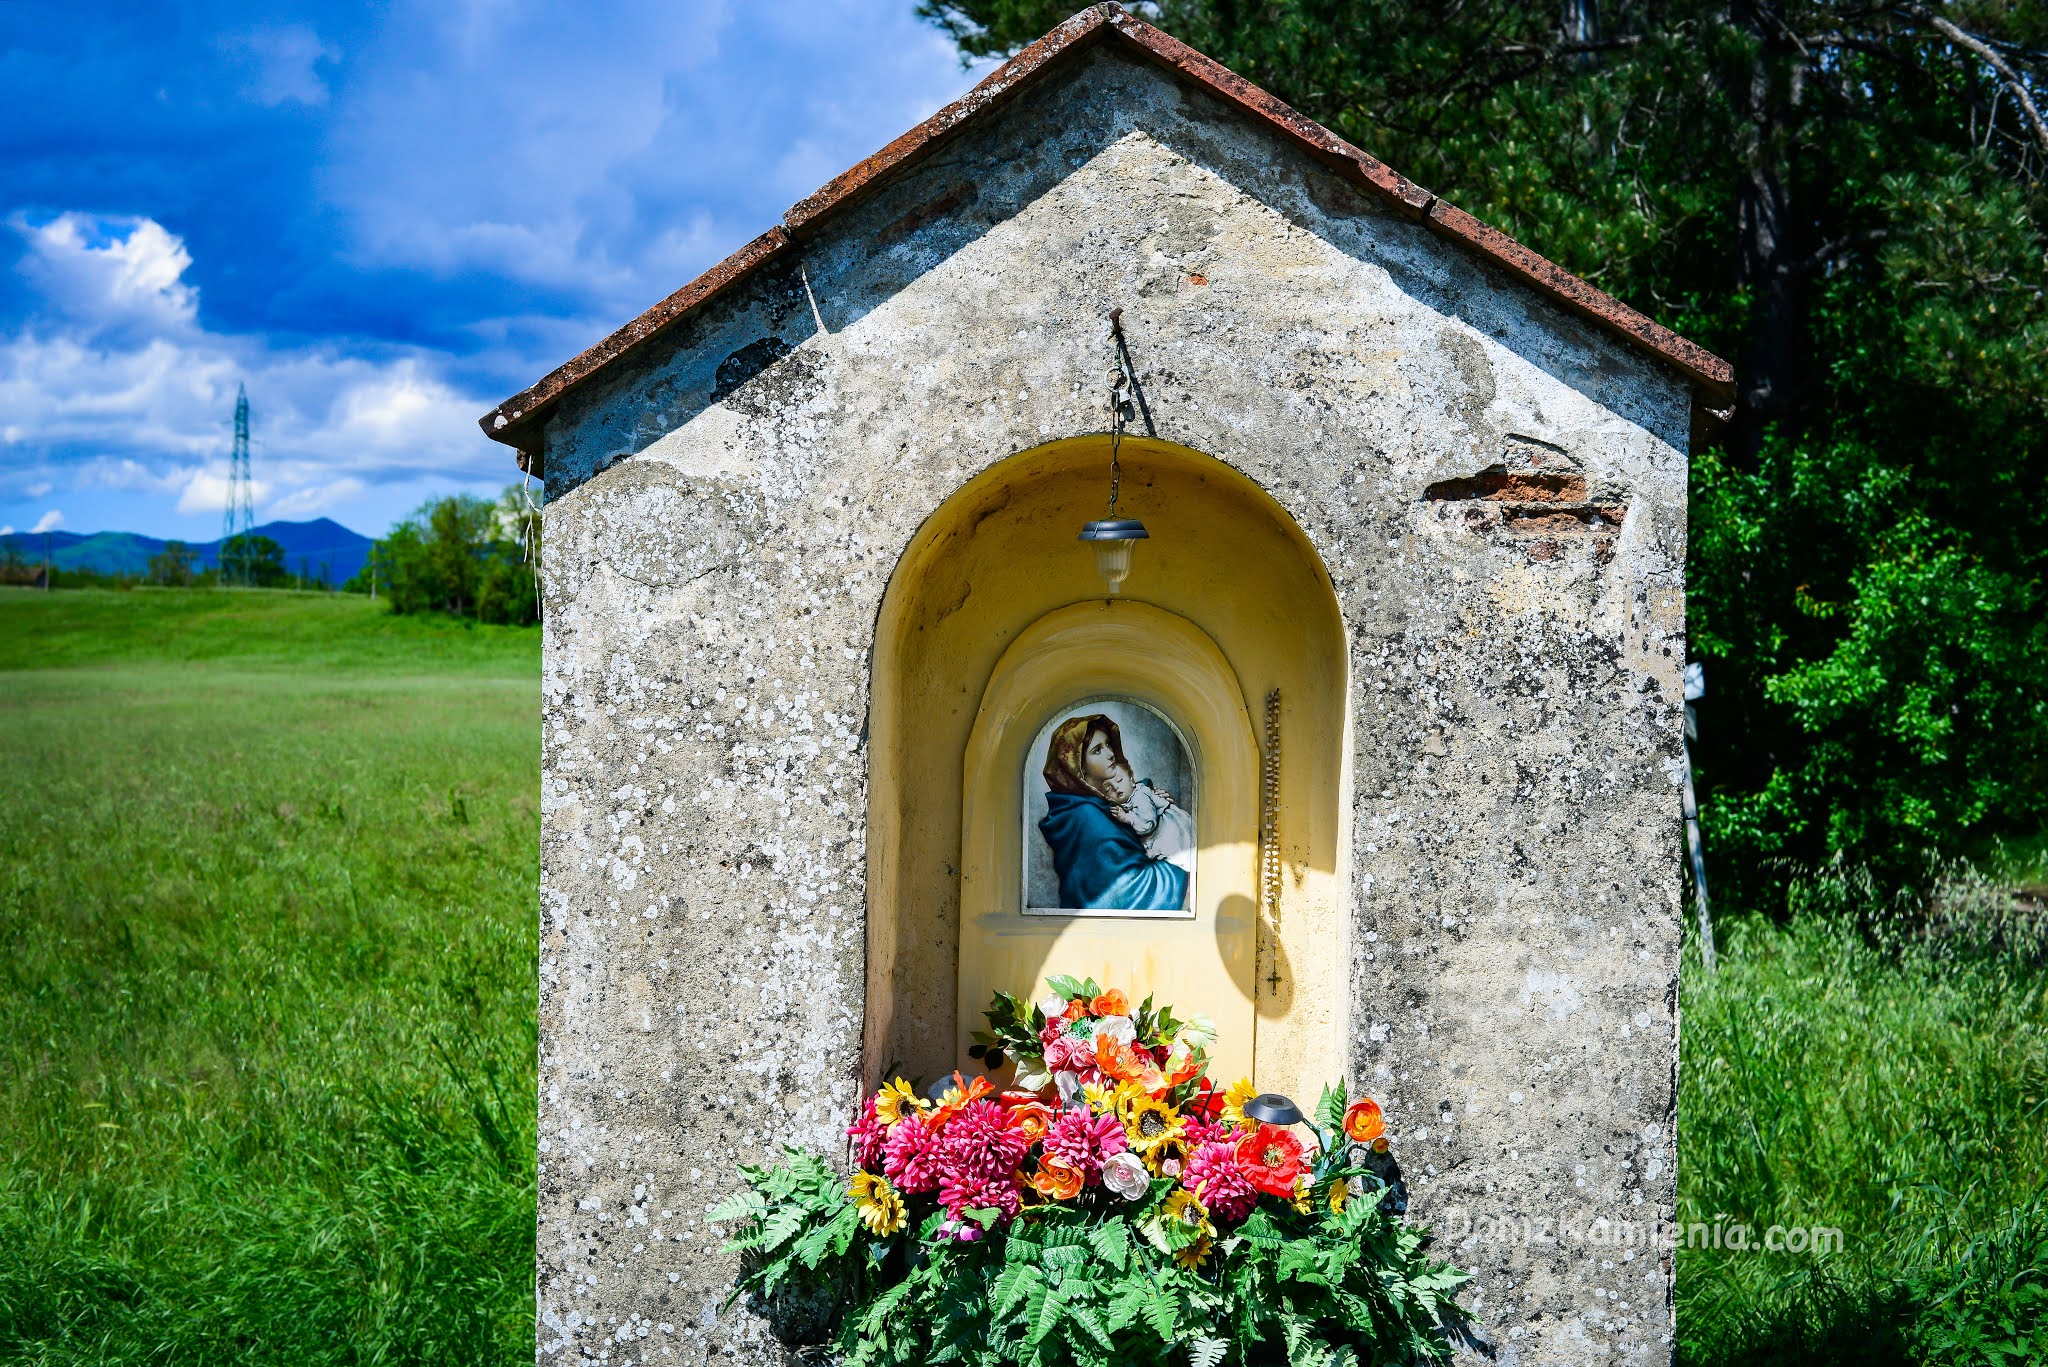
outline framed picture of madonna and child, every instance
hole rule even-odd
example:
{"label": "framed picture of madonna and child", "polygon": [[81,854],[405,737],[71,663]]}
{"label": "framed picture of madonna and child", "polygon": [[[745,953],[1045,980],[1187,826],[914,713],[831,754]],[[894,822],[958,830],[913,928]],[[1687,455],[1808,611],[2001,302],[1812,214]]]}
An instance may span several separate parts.
{"label": "framed picture of madonna and child", "polygon": [[1174,724],[1153,708],[1132,700],[1106,697],[1083,700],[1058,710],[1026,751],[1022,774],[1024,913],[1037,916],[1192,917],[1195,904],[1197,777],[1189,745]]}

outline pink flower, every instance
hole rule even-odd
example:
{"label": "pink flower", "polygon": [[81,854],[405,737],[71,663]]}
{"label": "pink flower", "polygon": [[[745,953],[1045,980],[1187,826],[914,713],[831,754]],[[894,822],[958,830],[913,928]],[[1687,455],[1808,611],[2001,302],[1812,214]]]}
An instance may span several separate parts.
{"label": "pink flower", "polygon": [[1113,1114],[1093,1115],[1083,1108],[1066,1112],[1054,1124],[1044,1140],[1043,1153],[1062,1159],[1082,1174],[1087,1185],[1095,1185],[1099,1180],[1104,1159],[1127,1149],[1127,1142],[1122,1125]]}
{"label": "pink flower", "polygon": [[1209,1141],[1194,1151],[1181,1178],[1181,1185],[1194,1193],[1220,1222],[1234,1223],[1245,1218],[1256,1204],[1258,1193],[1239,1166],[1234,1144]]}
{"label": "pink flower", "polygon": [[993,1208],[1000,1212],[999,1224],[1006,1224],[1021,1209],[1021,1193],[1013,1178],[990,1179],[964,1175],[948,1175],[939,1186],[939,1201],[954,1218],[974,1233],[958,1232],[954,1237],[970,1242],[979,1232],[978,1224],[964,1217],[963,1211]]}
{"label": "pink flower", "polygon": [[942,1178],[973,1178],[992,1181],[1010,1179],[1030,1146],[1030,1139],[1022,1129],[1012,1124],[1012,1115],[996,1101],[980,1100],[971,1103],[948,1123],[939,1141],[936,1156]]}
{"label": "pink flower", "polygon": [[1078,1073],[1095,1068],[1096,1064],[1092,1040],[1083,1037],[1061,1034],[1047,1044],[1045,1054],[1046,1067],[1049,1072],[1066,1070]]}
{"label": "pink flower", "polygon": [[876,1119],[876,1100],[871,1095],[865,1103],[860,1115],[848,1131],[853,1140],[854,1155],[857,1166],[868,1171],[878,1171],[882,1160],[888,1130]]}
{"label": "pink flower", "polygon": [[889,1128],[883,1151],[884,1174],[901,1191],[908,1193],[930,1192],[937,1188],[941,1176],[938,1158],[940,1135],[926,1126],[919,1116],[909,1116]]}

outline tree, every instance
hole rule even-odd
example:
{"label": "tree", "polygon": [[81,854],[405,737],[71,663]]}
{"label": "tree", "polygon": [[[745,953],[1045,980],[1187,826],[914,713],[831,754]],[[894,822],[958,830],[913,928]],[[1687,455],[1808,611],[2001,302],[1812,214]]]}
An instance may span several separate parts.
{"label": "tree", "polygon": [[283,547],[272,538],[254,534],[237,534],[222,541],[219,555],[220,583],[251,587],[279,587],[289,578]]}
{"label": "tree", "polygon": [[370,560],[346,588],[368,592],[373,581],[384,590],[394,613],[439,611],[491,622],[526,624],[539,619],[533,563],[538,550],[538,519],[516,485],[496,503],[471,495],[457,495],[429,501],[374,545]]}
{"label": "tree", "polygon": [[149,558],[147,576],[151,582],[167,586],[182,587],[190,585],[194,576],[194,555],[189,546],[181,541],[173,540],[166,543],[162,550]]}
{"label": "tree", "polygon": [[[1726,890],[1753,904],[1774,903],[1793,870],[1845,859],[1910,882],[1937,856],[1979,853],[1998,835],[2031,836],[2048,817],[2048,697],[2030,668],[2048,646],[2048,421],[2047,122],[2048,6],[2011,0],[1889,4],[1838,0],[1564,0],[1554,9],[1501,0],[1160,0],[1138,10],[1431,188],[1632,304],[1736,360],[1739,400],[1694,463],[1690,582],[1693,653],[1709,665],[1712,691],[1702,709],[1706,822]],[[1068,0],[925,0],[920,11],[972,55],[1012,51],[1064,18]]]}

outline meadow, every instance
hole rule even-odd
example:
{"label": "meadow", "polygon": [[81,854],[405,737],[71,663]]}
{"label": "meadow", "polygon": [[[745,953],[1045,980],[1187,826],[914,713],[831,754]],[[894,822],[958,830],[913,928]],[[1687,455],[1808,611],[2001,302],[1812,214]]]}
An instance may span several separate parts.
{"label": "meadow", "polygon": [[[390,613],[359,598],[273,592],[0,592],[0,1102],[0,1361],[25,1363],[512,1363],[532,1360],[538,639],[536,631]],[[1824,1256],[1684,1248],[1677,1253],[1680,1362],[1694,1364],[2048,1361],[2048,968],[2024,946],[1961,949],[1904,937],[1880,947],[1844,917],[1724,918],[1719,974],[1685,968],[1680,1117],[1682,1222],[1839,1228],[1843,1247]]]}
{"label": "meadow", "polygon": [[0,1361],[27,1363],[494,1363],[532,1360],[538,632],[395,616],[357,597],[255,592],[0,593],[0,1087]]}
{"label": "meadow", "polygon": [[1752,1243],[1772,1226],[1840,1229],[1841,1249],[1826,1256],[1682,1247],[1677,1254],[1680,1362],[1694,1364],[2034,1363],[2048,1361],[2048,971],[2034,946],[1953,947],[1909,936],[1882,948],[1844,918],[1801,917],[1782,927],[1754,916],[1723,923],[1719,972],[1709,979],[1691,958],[1684,973],[1679,1176],[1681,1222],[1748,1226]]}

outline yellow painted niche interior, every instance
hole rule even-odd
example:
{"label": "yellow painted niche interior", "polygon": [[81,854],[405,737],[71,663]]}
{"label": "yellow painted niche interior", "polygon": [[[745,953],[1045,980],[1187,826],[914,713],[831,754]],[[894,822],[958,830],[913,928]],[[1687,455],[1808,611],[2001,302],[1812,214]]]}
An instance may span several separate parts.
{"label": "yellow painted niche interior", "polygon": [[[1036,990],[1050,975],[1065,974],[1124,989],[1135,1004],[1146,997],[1212,1018],[1220,1033],[1212,1057],[1214,1076],[1231,1080],[1253,1073],[1255,1037],[1259,751],[1236,676],[1213,639],[1183,616],[1121,597],[1058,608],[1030,625],[1002,655],[986,688],[965,757],[956,1043],[963,1057],[993,991]],[[1176,795],[1192,810],[1198,836],[1191,917],[1049,916],[1023,913],[1024,783],[1042,784],[1043,750],[1029,750],[1047,724],[1067,715],[1085,698],[1141,702],[1172,722],[1192,753],[1195,792]]]}
{"label": "yellow painted niche interior", "polygon": [[[987,1003],[960,1000],[964,782],[977,717],[1004,653],[1049,613],[1107,598],[1089,547],[1074,539],[1082,523],[1102,514],[1108,475],[1108,441],[1097,436],[1057,442],[1010,456],[960,488],[927,519],[900,558],[879,614],[873,661],[869,774],[866,1067],[931,1077],[963,1065],[958,1022]],[[1234,679],[1245,720],[1263,745],[1264,699],[1280,689],[1282,745],[1278,810],[1283,889],[1276,915],[1259,909],[1251,993],[1256,1018],[1252,1060],[1259,1085],[1309,1098],[1343,1070],[1348,1009],[1348,655],[1342,619],[1322,561],[1286,512],[1252,481],[1210,456],[1164,441],[1125,439],[1122,514],[1144,519],[1152,538],[1140,544],[1118,606],[1143,605],[1182,620],[1210,642]],[[1082,672],[1068,688],[1049,676],[1044,707],[1057,708],[1091,694]],[[1226,1018],[1229,1004],[1175,999],[1178,1010]],[[1003,824],[1016,840],[1018,786]],[[1011,991],[1037,996],[1043,982],[1007,984]],[[1209,876],[1210,851],[1204,847],[1197,882]],[[1195,797],[1199,826],[1207,793]]]}

